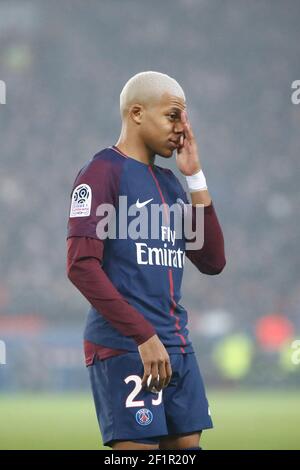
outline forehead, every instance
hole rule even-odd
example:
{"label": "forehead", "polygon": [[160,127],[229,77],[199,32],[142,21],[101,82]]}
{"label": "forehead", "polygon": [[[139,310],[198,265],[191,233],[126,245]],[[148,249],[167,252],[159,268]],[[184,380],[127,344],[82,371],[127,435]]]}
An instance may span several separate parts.
{"label": "forehead", "polygon": [[166,109],[172,109],[172,108],[176,109],[180,111],[184,110],[186,106],[185,104],[185,100],[182,98],[178,96],[172,95],[168,93],[164,93],[161,97],[159,104],[161,108]]}

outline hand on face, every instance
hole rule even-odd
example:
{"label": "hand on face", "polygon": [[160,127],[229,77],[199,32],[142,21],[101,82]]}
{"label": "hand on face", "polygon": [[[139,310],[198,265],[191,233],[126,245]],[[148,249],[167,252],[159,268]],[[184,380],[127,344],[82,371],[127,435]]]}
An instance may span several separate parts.
{"label": "hand on face", "polygon": [[193,133],[191,125],[188,119],[186,111],[181,111],[181,121],[183,128],[183,135],[181,135],[177,149],[176,160],[177,165],[180,171],[186,176],[196,174],[201,168],[200,162],[199,160],[197,144]]}

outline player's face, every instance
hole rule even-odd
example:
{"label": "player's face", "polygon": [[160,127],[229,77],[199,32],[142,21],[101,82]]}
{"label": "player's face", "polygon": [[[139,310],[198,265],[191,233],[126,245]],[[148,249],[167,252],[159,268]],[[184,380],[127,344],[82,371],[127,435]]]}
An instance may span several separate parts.
{"label": "player's face", "polygon": [[181,120],[181,113],[185,108],[185,101],[181,98],[165,93],[162,97],[160,101],[154,104],[145,111],[144,117],[141,130],[143,139],[146,146],[151,149],[154,153],[166,158],[171,157],[179,142],[180,137],[183,132],[183,126]]}

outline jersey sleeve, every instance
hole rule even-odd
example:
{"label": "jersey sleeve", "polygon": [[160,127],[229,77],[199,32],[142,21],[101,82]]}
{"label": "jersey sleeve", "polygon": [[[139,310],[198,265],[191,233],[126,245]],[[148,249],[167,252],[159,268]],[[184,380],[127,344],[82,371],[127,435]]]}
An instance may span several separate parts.
{"label": "jersey sleeve", "polygon": [[132,337],[139,346],[157,333],[151,324],[119,293],[101,267],[103,256],[103,242],[92,238],[80,237],[70,237],[67,241],[67,275],[70,280],[97,311],[101,312],[108,322],[118,331],[123,335],[128,337]]}
{"label": "jersey sleeve", "polygon": [[[212,202],[209,206],[204,207],[204,242],[202,248],[197,250],[186,250],[186,255],[199,271],[205,274],[214,275],[221,273],[226,264],[223,233],[213,204]],[[196,208],[193,206],[192,222],[193,230],[196,230]]]}
{"label": "jersey sleeve", "polygon": [[104,248],[104,242],[97,234],[97,225],[103,216],[97,215],[97,208],[102,204],[109,204],[116,208],[118,203],[119,187],[122,170],[122,159],[113,162],[104,157],[90,162],[80,171],[75,180],[72,192],[68,225],[67,240],[67,275],[70,280],[97,311],[101,312],[104,317],[122,335],[133,338],[139,346],[156,333],[151,324],[120,294],[102,268]]}
{"label": "jersey sleeve", "polygon": [[116,208],[118,201],[119,184],[122,170],[122,165],[118,162],[113,164],[110,160],[100,158],[89,162],[79,173],[76,178],[72,190],[69,217],[67,231],[67,238],[72,237],[86,237],[100,239],[97,235],[97,225],[103,217],[107,217],[107,214],[101,216],[97,215],[97,208],[102,204],[109,204]]}

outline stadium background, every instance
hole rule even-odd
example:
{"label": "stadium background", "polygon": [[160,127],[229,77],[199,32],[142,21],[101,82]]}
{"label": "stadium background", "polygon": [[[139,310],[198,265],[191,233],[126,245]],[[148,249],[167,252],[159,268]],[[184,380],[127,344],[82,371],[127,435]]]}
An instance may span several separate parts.
{"label": "stadium background", "polygon": [[[78,170],[100,149],[116,142],[120,130],[119,93],[125,82],[135,73],[145,70],[158,70],[177,78],[186,92],[188,109],[201,154],[202,164],[224,233],[227,261],[225,271],[217,277],[202,276],[188,261],[186,266],[182,302],[189,310],[191,334],[207,387],[216,429],[206,433],[202,444],[207,448],[300,448],[300,358],[294,341],[300,340],[299,219],[299,192],[300,106],[291,102],[291,83],[300,78],[299,56],[300,36],[299,21],[300,5],[297,0],[271,1],[172,0],[145,2],[135,0],[2,1],[0,5],[0,77],[7,85],[7,103],[0,106],[0,208],[1,212],[0,249],[0,339],[6,347],[6,364],[0,364],[0,448],[98,448],[100,440],[82,352],[82,332],[88,304],[65,277],[65,238],[71,186]],[[173,159],[167,163],[183,181]],[[156,163],[164,166],[163,160],[157,157]]]}

